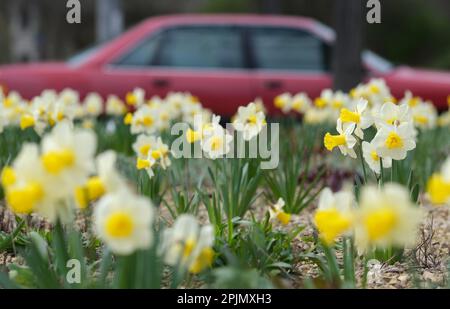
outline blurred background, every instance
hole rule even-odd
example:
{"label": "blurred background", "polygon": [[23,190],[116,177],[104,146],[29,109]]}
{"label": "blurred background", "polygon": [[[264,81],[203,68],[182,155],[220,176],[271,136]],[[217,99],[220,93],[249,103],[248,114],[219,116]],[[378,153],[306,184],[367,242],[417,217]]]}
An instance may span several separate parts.
{"label": "blurred background", "polygon": [[[116,36],[144,19],[155,15],[181,13],[247,13],[297,15],[312,17],[328,25],[333,26],[333,0],[166,0],[162,1],[152,0],[81,0],[81,24],[67,24],[66,19],[67,10],[65,0],[0,0],[0,63],[29,62],[39,60],[56,60],[65,59],[82,49]],[[382,24],[364,24],[363,33],[363,45],[395,63],[399,63],[422,67],[450,69],[450,0],[381,0],[382,14]]]}

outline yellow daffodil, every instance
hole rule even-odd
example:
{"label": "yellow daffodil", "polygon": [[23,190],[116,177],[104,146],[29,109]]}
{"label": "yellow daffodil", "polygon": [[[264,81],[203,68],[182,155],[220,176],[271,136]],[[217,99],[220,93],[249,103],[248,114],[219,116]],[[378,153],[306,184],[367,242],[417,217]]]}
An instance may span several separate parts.
{"label": "yellow daffodil", "polygon": [[336,147],[338,147],[343,155],[348,155],[353,158],[356,158],[356,154],[353,148],[356,144],[356,138],[352,135],[355,128],[355,124],[349,124],[344,131],[342,127],[342,123],[340,119],[338,119],[337,126],[338,135],[331,135],[330,133],[326,133],[324,140],[324,145],[328,151],[332,151]]}
{"label": "yellow daffodil", "polygon": [[354,131],[355,135],[362,139],[365,137],[363,131],[373,125],[373,119],[368,109],[368,100],[360,99],[356,105],[356,110],[352,111],[346,108],[341,109],[340,114],[340,119],[345,129],[349,124],[355,124],[355,129]]}
{"label": "yellow daffodil", "polygon": [[287,225],[290,221],[291,217],[291,214],[287,213],[282,209],[285,205],[285,201],[281,198],[279,198],[276,204],[275,204],[269,208],[270,217],[273,221],[275,219],[282,223],[283,225]]}
{"label": "yellow daffodil", "polygon": [[354,197],[352,193],[348,191],[343,191],[333,194],[329,188],[325,188],[322,192],[319,199],[319,206],[314,217],[314,222],[319,232],[320,236],[325,243],[329,245],[333,244],[337,237],[347,232],[352,228],[353,220]]}
{"label": "yellow daffodil", "polygon": [[413,244],[416,238],[416,233],[423,216],[422,210],[411,202],[408,190],[400,185],[392,183],[388,183],[382,189],[375,186],[367,186],[362,189],[358,211],[357,212],[355,234],[355,242],[360,253],[365,251],[370,248],[380,247],[385,248],[391,246],[404,246]]}
{"label": "yellow daffodil", "polygon": [[450,205],[450,156],[444,163],[440,171],[433,174],[428,181],[427,186],[427,192],[430,199],[433,204],[437,205],[446,204]]}

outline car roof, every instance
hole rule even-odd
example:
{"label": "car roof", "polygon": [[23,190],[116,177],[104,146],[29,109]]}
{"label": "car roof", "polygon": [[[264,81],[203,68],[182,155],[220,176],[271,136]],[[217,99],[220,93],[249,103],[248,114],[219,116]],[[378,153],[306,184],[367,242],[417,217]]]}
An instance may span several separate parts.
{"label": "car roof", "polygon": [[328,41],[334,40],[334,31],[330,28],[309,17],[278,15],[245,14],[244,14],[179,14],[175,15],[165,15],[152,18],[144,22],[150,24],[156,22],[169,26],[169,25],[186,24],[224,24],[270,26],[274,26],[297,27],[307,29],[319,35]]}
{"label": "car roof", "polygon": [[152,31],[160,28],[181,25],[216,24],[239,25],[272,26],[299,28],[307,30],[315,34],[328,42],[333,42],[335,38],[334,31],[328,27],[311,18],[295,16],[267,15],[247,14],[178,14],[176,15],[165,15],[148,18],[118,37],[114,40],[105,44],[96,54],[83,65],[90,66],[100,65],[106,59],[110,59],[121,52],[122,49],[138,41]]}

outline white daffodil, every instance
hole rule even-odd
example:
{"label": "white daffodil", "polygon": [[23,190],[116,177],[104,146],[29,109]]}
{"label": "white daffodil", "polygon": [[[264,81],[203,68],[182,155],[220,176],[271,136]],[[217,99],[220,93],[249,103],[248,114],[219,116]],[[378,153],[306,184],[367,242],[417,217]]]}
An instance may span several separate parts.
{"label": "white daffodil", "polygon": [[412,92],[408,90],[407,92],[406,90],[404,97],[399,101],[399,105],[406,105],[410,107],[411,109],[415,109],[414,108],[422,103],[422,99],[419,97],[417,97],[413,96]]}
{"label": "white daffodil", "polygon": [[329,102],[329,107],[333,109],[338,113],[342,110],[341,109],[349,105],[349,102],[350,100],[347,94],[346,94],[341,91],[338,91],[334,93],[330,101]]}
{"label": "white daffodil", "polygon": [[260,97],[258,97],[252,102],[255,104],[256,108],[256,112],[262,112],[264,114],[268,113],[267,112],[267,110],[263,101]]}
{"label": "white daffodil", "polygon": [[161,137],[158,137],[155,144],[154,145],[149,152],[149,155],[159,163],[163,169],[165,169],[172,164],[169,156],[170,155],[170,151],[168,145],[164,144],[162,141]]}
{"label": "white daffodil", "polygon": [[117,156],[114,151],[108,150],[98,155],[96,159],[97,174],[102,182],[106,192],[113,192],[118,191],[122,189],[126,186],[126,182],[122,175],[119,172],[116,167]]}
{"label": "white daffodil", "polygon": [[168,105],[169,105],[175,110],[180,112],[183,111],[183,113],[190,113],[190,108],[194,106],[198,106],[196,101],[191,99],[193,97],[189,94],[187,94],[180,92],[170,92],[172,93],[168,93],[165,99]]}
{"label": "white daffodil", "polygon": [[128,92],[126,95],[126,96],[125,100],[128,105],[131,106],[138,108],[145,104],[145,90],[141,88],[135,88],[132,92]]}
{"label": "white daffodil", "polygon": [[48,125],[48,117],[47,112],[50,108],[50,101],[44,100],[40,97],[33,98],[33,99],[28,107],[28,110],[22,113],[20,120],[20,126],[22,130],[27,129],[25,128],[33,127],[38,134],[41,136]]}
{"label": "white daffodil", "polygon": [[265,116],[263,112],[257,112],[255,103],[251,103],[246,106],[239,107],[237,115],[233,122],[233,125],[236,130],[242,132],[244,140],[249,140],[258,135],[262,129],[266,124]]}
{"label": "white daffodil", "polygon": [[285,212],[283,209],[285,205],[285,201],[281,198],[279,198],[276,204],[272,206],[270,206],[269,211],[270,217],[272,220],[276,219],[282,223],[283,225],[287,225],[289,222],[291,218],[291,214]]}
{"label": "white daffodil", "polygon": [[158,130],[161,131],[168,129],[169,129],[170,124],[171,120],[176,118],[177,114],[177,112],[175,111],[171,105],[167,104],[162,100],[158,97],[152,97],[152,99],[148,101],[148,106],[152,109],[157,110],[156,114],[158,115],[159,119],[157,122]]}
{"label": "white daffodil", "polygon": [[75,188],[85,183],[88,178],[95,170],[94,158],[96,149],[96,136],[91,130],[77,129],[73,129],[69,123],[65,121],[55,126],[51,132],[43,137],[41,144],[41,162],[46,173],[46,180],[53,189],[51,193],[56,199],[71,196]]}
{"label": "white daffodil", "polygon": [[148,155],[150,150],[153,148],[156,143],[157,138],[156,137],[152,135],[140,134],[139,136],[138,134],[136,141],[132,146],[133,149],[136,154],[139,158],[146,159]]}
{"label": "white daffodil", "polygon": [[153,231],[152,226],[154,219],[154,210],[150,201],[146,198],[135,195],[126,190],[119,190],[119,191],[103,196],[94,209],[94,227],[96,235],[115,253],[121,255],[128,255],[139,249],[146,249],[151,246],[153,239]]}
{"label": "white daffodil", "polygon": [[210,115],[210,117],[203,117],[203,115],[196,115],[193,122],[193,129],[189,128],[186,132],[186,138],[189,143],[193,143],[198,141],[202,141],[215,132],[215,130],[219,130],[222,129],[220,122],[221,117],[216,115]]}
{"label": "white daffodil", "polygon": [[329,188],[325,188],[321,193],[319,200],[319,205],[314,217],[314,222],[319,232],[321,237],[325,243],[330,244],[334,243],[335,239],[339,236],[347,232],[351,229],[353,222],[353,212],[355,201],[354,195],[348,190],[341,191],[337,193],[333,193]]}
{"label": "white daffodil", "polygon": [[390,168],[392,165],[392,159],[391,157],[381,158],[379,154],[377,152],[376,147],[373,143],[369,143],[363,140],[362,145],[363,156],[370,169],[377,174],[380,174],[381,167],[380,160],[384,160],[382,161],[383,165],[383,168]]}
{"label": "white daffodil", "polygon": [[[49,115],[48,120],[51,126],[63,121],[68,121],[72,122],[76,117],[80,106],[74,99],[70,99],[69,100],[70,96],[64,100],[60,98],[55,102],[51,105],[50,110],[48,114]],[[65,103],[68,102],[75,102],[73,103]]]}
{"label": "white daffodil", "polygon": [[208,136],[201,140],[201,144],[202,150],[206,153],[209,158],[214,160],[227,154],[230,150],[230,144],[233,140],[233,137],[224,129],[220,126],[215,126],[211,132]]}
{"label": "white daffodil", "polygon": [[414,133],[414,129],[411,123],[403,123],[398,126],[388,125],[382,124],[377,133],[371,143],[375,146],[376,151],[379,156],[383,158],[391,158],[395,160],[401,160],[405,159],[408,151],[413,150],[416,146],[415,138]]}
{"label": "white daffodil", "polygon": [[46,89],[41,92],[40,96],[42,99],[43,100],[50,102],[54,102],[56,101],[58,97],[58,93],[54,90],[50,89]]}
{"label": "white daffodil", "polygon": [[386,102],[395,102],[395,98],[391,94],[389,89],[383,79],[371,79],[368,83],[364,84],[360,84],[355,88],[350,91],[351,98],[356,99],[367,99],[371,108],[379,106]]}
{"label": "white daffodil", "polygon": [[306,111],[304,118],[305,123],[317,124],[321,124],[330,122],[334,122],[332,115],[331,110],[323,108],[318,108],[312,107]]}
{"label": "white daffodil", "polygon": [[365,86],[365,98],[369,100],[372,104],[373,105],[378,105],[382,104],[388,100],[392,99],[392,96],[388,87],[383,79],[371,79]]}
{"label": "white daffodil", "polygon": [[139,159],[144,160],[149,160],[152,164],[157,162],[161,165],[163,169],[166,169],[171,163],[169,155],[170,155],[170,151],[168,145],[163,143],[161,137],[150,136],[143,134],[138,136],[136,141],[133,145],[133,149],[138,157],[138,163]]}
{"label": "white daffodil", "polygon": [[334,94],[332,90],[330,89],[323,89],[320,96],[314,100],[314,103],[315,107],[320,109],[328,107],[331,105],[331,101],[333,100]]}
{"label": "white daffodil", "polygon": [[437,125],[441,127],[449,127],[450,125],[450,111],[446,111],[439,116],[437,120]]}
{"label": "white daffodil", "polygon": [[416,233],[423,216],[422,210],[411,202],[409,191],[401,185],[390,183],[379,189],[377,186],[367,186],[362,189],[355,227],[355,242],[359,252],[361,253],[371,248],[379,247],[384,248],[391,246],[399,246],[401,247],[413,244],[416,238]]}
{"label": "white daffodil", "polygon": [[412,123],[413,121],[412,114],[410,109],[408,105],[402,104],[404,105],[397,105],[391,102],[387,102],[382,105],[378,113],[375,117],[375,123],[378,129],[383,125],[388,125],[399,126],[404,123]]}
{"label": "white daffodil", "polygon": [[72,89],[68,88],[64,89],[59,93],[58,100],[61,100],[62,103],[68,106],[73,105],[75,105],[79,103],[79,96],[78,92]]}
{"label": "white daffodil", "polygon": [[345,129],[349,124],[354,124],[356,125],[354,133],[361,139],[363,139],[364,135],[363,131],[373,125],[373,119],[368,108],[368,100],[360,99],[356,105],[356,110],[352,111],[346,108],[341,109],[340,114],[340,119]]}
{"label": "white daffodil", "polygon": [[331,152],[337,146],[341,152],[344,156],[348,155],[353,158],[357,157],[355,152],[353,148],[356,145],[357,139],[352,135],[356,125],[352,124],[348,125],[344,131],[341,120],[338,119],[336,128],[339,134],[337,135],[331,135],[330,133],[326,133],[324,140],[324,144],[327,149]]}
{"label": "white daffodil", "polygon": [[220,125],[220,122],[221,116],[215,115],[213,114],[209,122],[201,122],[204,120],[200,118],[194,124],[195,133],[196,132],[200,132],[201,140],[203,140],[212,135],[218,130],[220,131],[220,130],[224,128]]}
{"label": "white daffodil", "polygon": [[205,110],[200,103],[196,102],[190,103],[182,106],[182,121],[187,123],[189,124],[193,124],[198,116],[208,119],[211,117],[210,113],[206,112],[205,111]]}
{"label": "white daffodil", "polygon": [[89,93],[86,97],[84,101],[84,107],[87,115],[94,117],[98,117],[103,111],[103,100],[101,96],[99,94],[95,93]]}
{"label": "white daffodil", "polygon": [[295,111],[299,113],[304,114],[312,107],[312,104],[311,100],[306,93],[301,92],[293,96],[291,102],[291,108]]}
{"label": "white daffodil", "polygon": [[126,180],[121,176],[116,167],[116,153],[110,150],[98,155],[96,159],[97,175],[89,178],[83,186],[80,186],[75,189],[75,198],[79,208],[83,209],[86,208],[89,203],[99,198],[105,194],[115,192],[126,188]]}
{"label": "white daffodil", "polygon": [[415,126],[424,129],[432,129],[436,127],[438,115],[437,111],[433,104],[429,102],[422,102],[414,107],[412,110],[412,115]]}
{"label": "white daffodil", "polygon": [[290,112],[292,107],[292,95],[289,93],[283,93],[283,94],[276,96],[274,100],[274,106],[279,109],[285,114]]}
{"label": "white daffodil", "polygon": [[168,265],[181,267],[194,274],[199,273],[206,268],[211,266],[214,256],[214,252],[212,248],[214,241],[214,231],[211,225],[200,227],[195,217],[188,214],[181,214],[176,220],[172,227],[164,231],[162,245],[162,249],[165,261]]}
{"label": "white daffodil", "polygon": [[20,119],[23,113],[23,112],[27,110],[27,104],[23,100],[19,93],[15,92],[16,91],[11,91],[2,101],[2,116],[4,124],[13,125],[17,125],[20,123]]}
{"label": "white daffodil", "polygon": [[121,116],[126,113],[127,109],[123,101],[118,97],[114,95],[110,95],[107,99],[106,104],[106,113],[111,116]]}
{"label": "white daffodil", "polygon": [[158,125],[157,123],[160,119],[158,113],[157,115],[157,110],[151,108],[147,105],[143,105],[136,111],[132,117],[131,126],[131,133],[134,134],[144,133],[149,134],[155,133],[158,129]]}

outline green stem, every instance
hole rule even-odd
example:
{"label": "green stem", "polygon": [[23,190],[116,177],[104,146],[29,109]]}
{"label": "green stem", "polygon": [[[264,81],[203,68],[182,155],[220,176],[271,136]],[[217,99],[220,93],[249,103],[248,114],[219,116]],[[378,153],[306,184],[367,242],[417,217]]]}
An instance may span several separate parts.
{"label": "green stem", "polygon": [[362,167],[363,171],[364,179],[364,184],[368,183],[367,182],[367,174],[365,165],[363,155],[362,146],[362,142],[360,141],[358,149],[359,150],[359,154]]}
{"label": "green stem", "polygon": [[383,160],[384,159],[380,158],[380,172],[381,176],[380,179],[379,186],[382,186],[384,183],[384,175]]}
{"label": "green stem", "polygon": [[340,271],[339,273],[339,268],[334,251],[331,247],[330,247],[324,242],[322,242],[322,246],[324,250],[325,255],[328,262],[333,283],[337,284],[340,288],[342,281],[341,283]]}
{"label": "green stem", "polygon": [[362,281],[362,286],[364,290],[367,286],[367,282],[368,268],[367,263],[369,259],[368,258],[367,253],[364,257],[364,269]]}
{"label": "green stem", "polygon": [[355,286],[355,281],[354,260],[354,250],[353,239],[349,237],[345,237],[343,240],[344,265],[344,276],[345,284],[352,288],[356,287]]}

